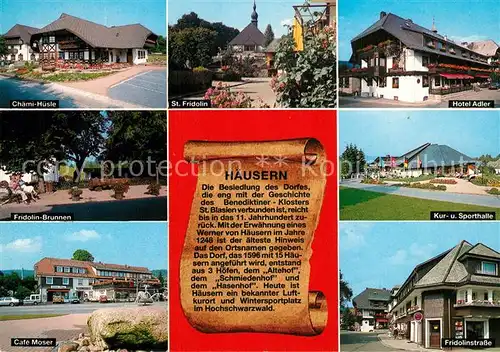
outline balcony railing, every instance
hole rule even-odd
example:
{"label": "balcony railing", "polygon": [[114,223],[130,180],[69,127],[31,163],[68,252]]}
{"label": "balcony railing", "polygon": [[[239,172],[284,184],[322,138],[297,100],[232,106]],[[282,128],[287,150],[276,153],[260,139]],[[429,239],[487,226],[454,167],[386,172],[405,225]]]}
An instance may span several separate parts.
{"label": "balcony railing", "polygon": [[407,311],[408,314],[411,314],[421,310],[423,309],[419,306],[417,305],[410,307]]}
{"label": "balcony railing", "polygon": [[64,50],[78,49],[82,47],[83,45],[83,43],[81,41],[77,40],[67,40],[63,41],[59,41],[58,44],[59,45],[59,49]]}
{"label": "balcony railing", "polygon": [[355,77],[364,77],[383,76],[386,74],[387,70],[385,66],[369,66],[371,67],[359,68],[355,68],[351,69],[348,71],[348,75]]}
{"label": "balcony railing", "polygon": [[455,305],[454,303],[454,307],[483,307],[500,308],[500,300],[491,301],[485,300],[473,300],[469,302],[467,302],[464,300],[457,300]]}

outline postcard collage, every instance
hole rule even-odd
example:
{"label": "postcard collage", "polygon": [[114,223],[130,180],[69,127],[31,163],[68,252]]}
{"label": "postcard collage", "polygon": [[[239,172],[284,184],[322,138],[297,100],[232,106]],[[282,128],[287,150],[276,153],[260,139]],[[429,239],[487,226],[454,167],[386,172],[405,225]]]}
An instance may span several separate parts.
{"label": "postcard collage", "polygon": [[320,351],[365,352],[445,350],[500,352],[500,2],[496,0],[214,0],[0,0],[0,352],[261,351]]}

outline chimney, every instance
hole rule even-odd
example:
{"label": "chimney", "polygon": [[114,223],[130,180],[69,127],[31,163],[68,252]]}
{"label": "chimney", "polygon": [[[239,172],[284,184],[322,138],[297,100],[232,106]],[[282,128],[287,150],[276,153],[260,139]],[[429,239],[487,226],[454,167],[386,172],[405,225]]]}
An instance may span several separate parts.
{"label": "chimney", "polygon": [[380,13],[380,19],[384,18],[387,14],[386,12],[382,11]]}

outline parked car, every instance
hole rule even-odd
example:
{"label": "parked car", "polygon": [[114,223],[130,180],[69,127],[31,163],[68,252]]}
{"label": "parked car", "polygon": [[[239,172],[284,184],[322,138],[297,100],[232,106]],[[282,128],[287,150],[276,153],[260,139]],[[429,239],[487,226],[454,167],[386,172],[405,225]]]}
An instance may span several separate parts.
{"label": "parked car", "polygon": [[108,301],[107,296],[103,295],[102,294],[99,298],[99,303],[107,303]]}
{"label": "parked car", "polygon": [[493,90],[495,90],[500,89],[500,82],[493,82],[489,85],[488,89]]}
{"label": "parked car", "polygon": [[81,302],[78,297],[75,297],[71,299],[70,302],[72,304],[77,304],[81,303]]}
{"label": "parked car", "polygon": [[23,305],[37,305],[41,303],[41,296],[38,294],[33,294],[23,299]]}
{"label": "parked car", "polygon": [[0,297],[0,306],[19,306],[21,301],[13,297]]}
{"label": "parked car", "polygon": [[55,304],[64,304],[65,302],[64,297],[62,296],[54,296],[52,301],[54,305]]}

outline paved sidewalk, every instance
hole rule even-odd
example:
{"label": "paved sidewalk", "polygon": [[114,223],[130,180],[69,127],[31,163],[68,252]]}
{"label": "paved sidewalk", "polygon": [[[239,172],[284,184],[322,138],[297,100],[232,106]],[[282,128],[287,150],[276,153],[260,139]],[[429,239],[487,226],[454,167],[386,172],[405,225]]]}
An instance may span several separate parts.
{"label": "paved sidewalk", "polygon": [[150,71],[166,71],[166,67],[152,66],[136,65],[122,71],[104,77],[89,81],[76,82],[72,82],[60,83],[65,86],[83,90],[91,93],[108,96],[108,89],[113,86],[121,82],[131,78],[139,74]]}
{"label": "paved sidewalk", "polygon": [[467,194],[451,193],[440,191],[434,191],[401,187],[386,186],[382,186],[358,183],[356,182],[342,182],[340,186],[359,189],[376,192],[397,195],[432,200],[466,204],[498,208],[500,207],[500,197],[491,195],[483,195]]}
{"label": "paved sidewalk", "polygon": [[407,340],[399,339],[395,339],[391,337],[386,334],[379,334],[378,337],[383,345],[389,348],[393,349],[409,351],[429,351],[415,343],[411,342]]}
{"label": "paved sidewalk", "polygon": [[57,341],[71,339],[77,337],[81,332],[86,332],[87,326],[87,319],[90,314],[72,314],[63,316],[47,318],[0,321],[0,352],[40,352],[51,351],[53,348],[22,348],[16,347],[14,348],[10,346],[10,339],[14,337],[21,337],[25,338],[29,337],[56,338]]}

